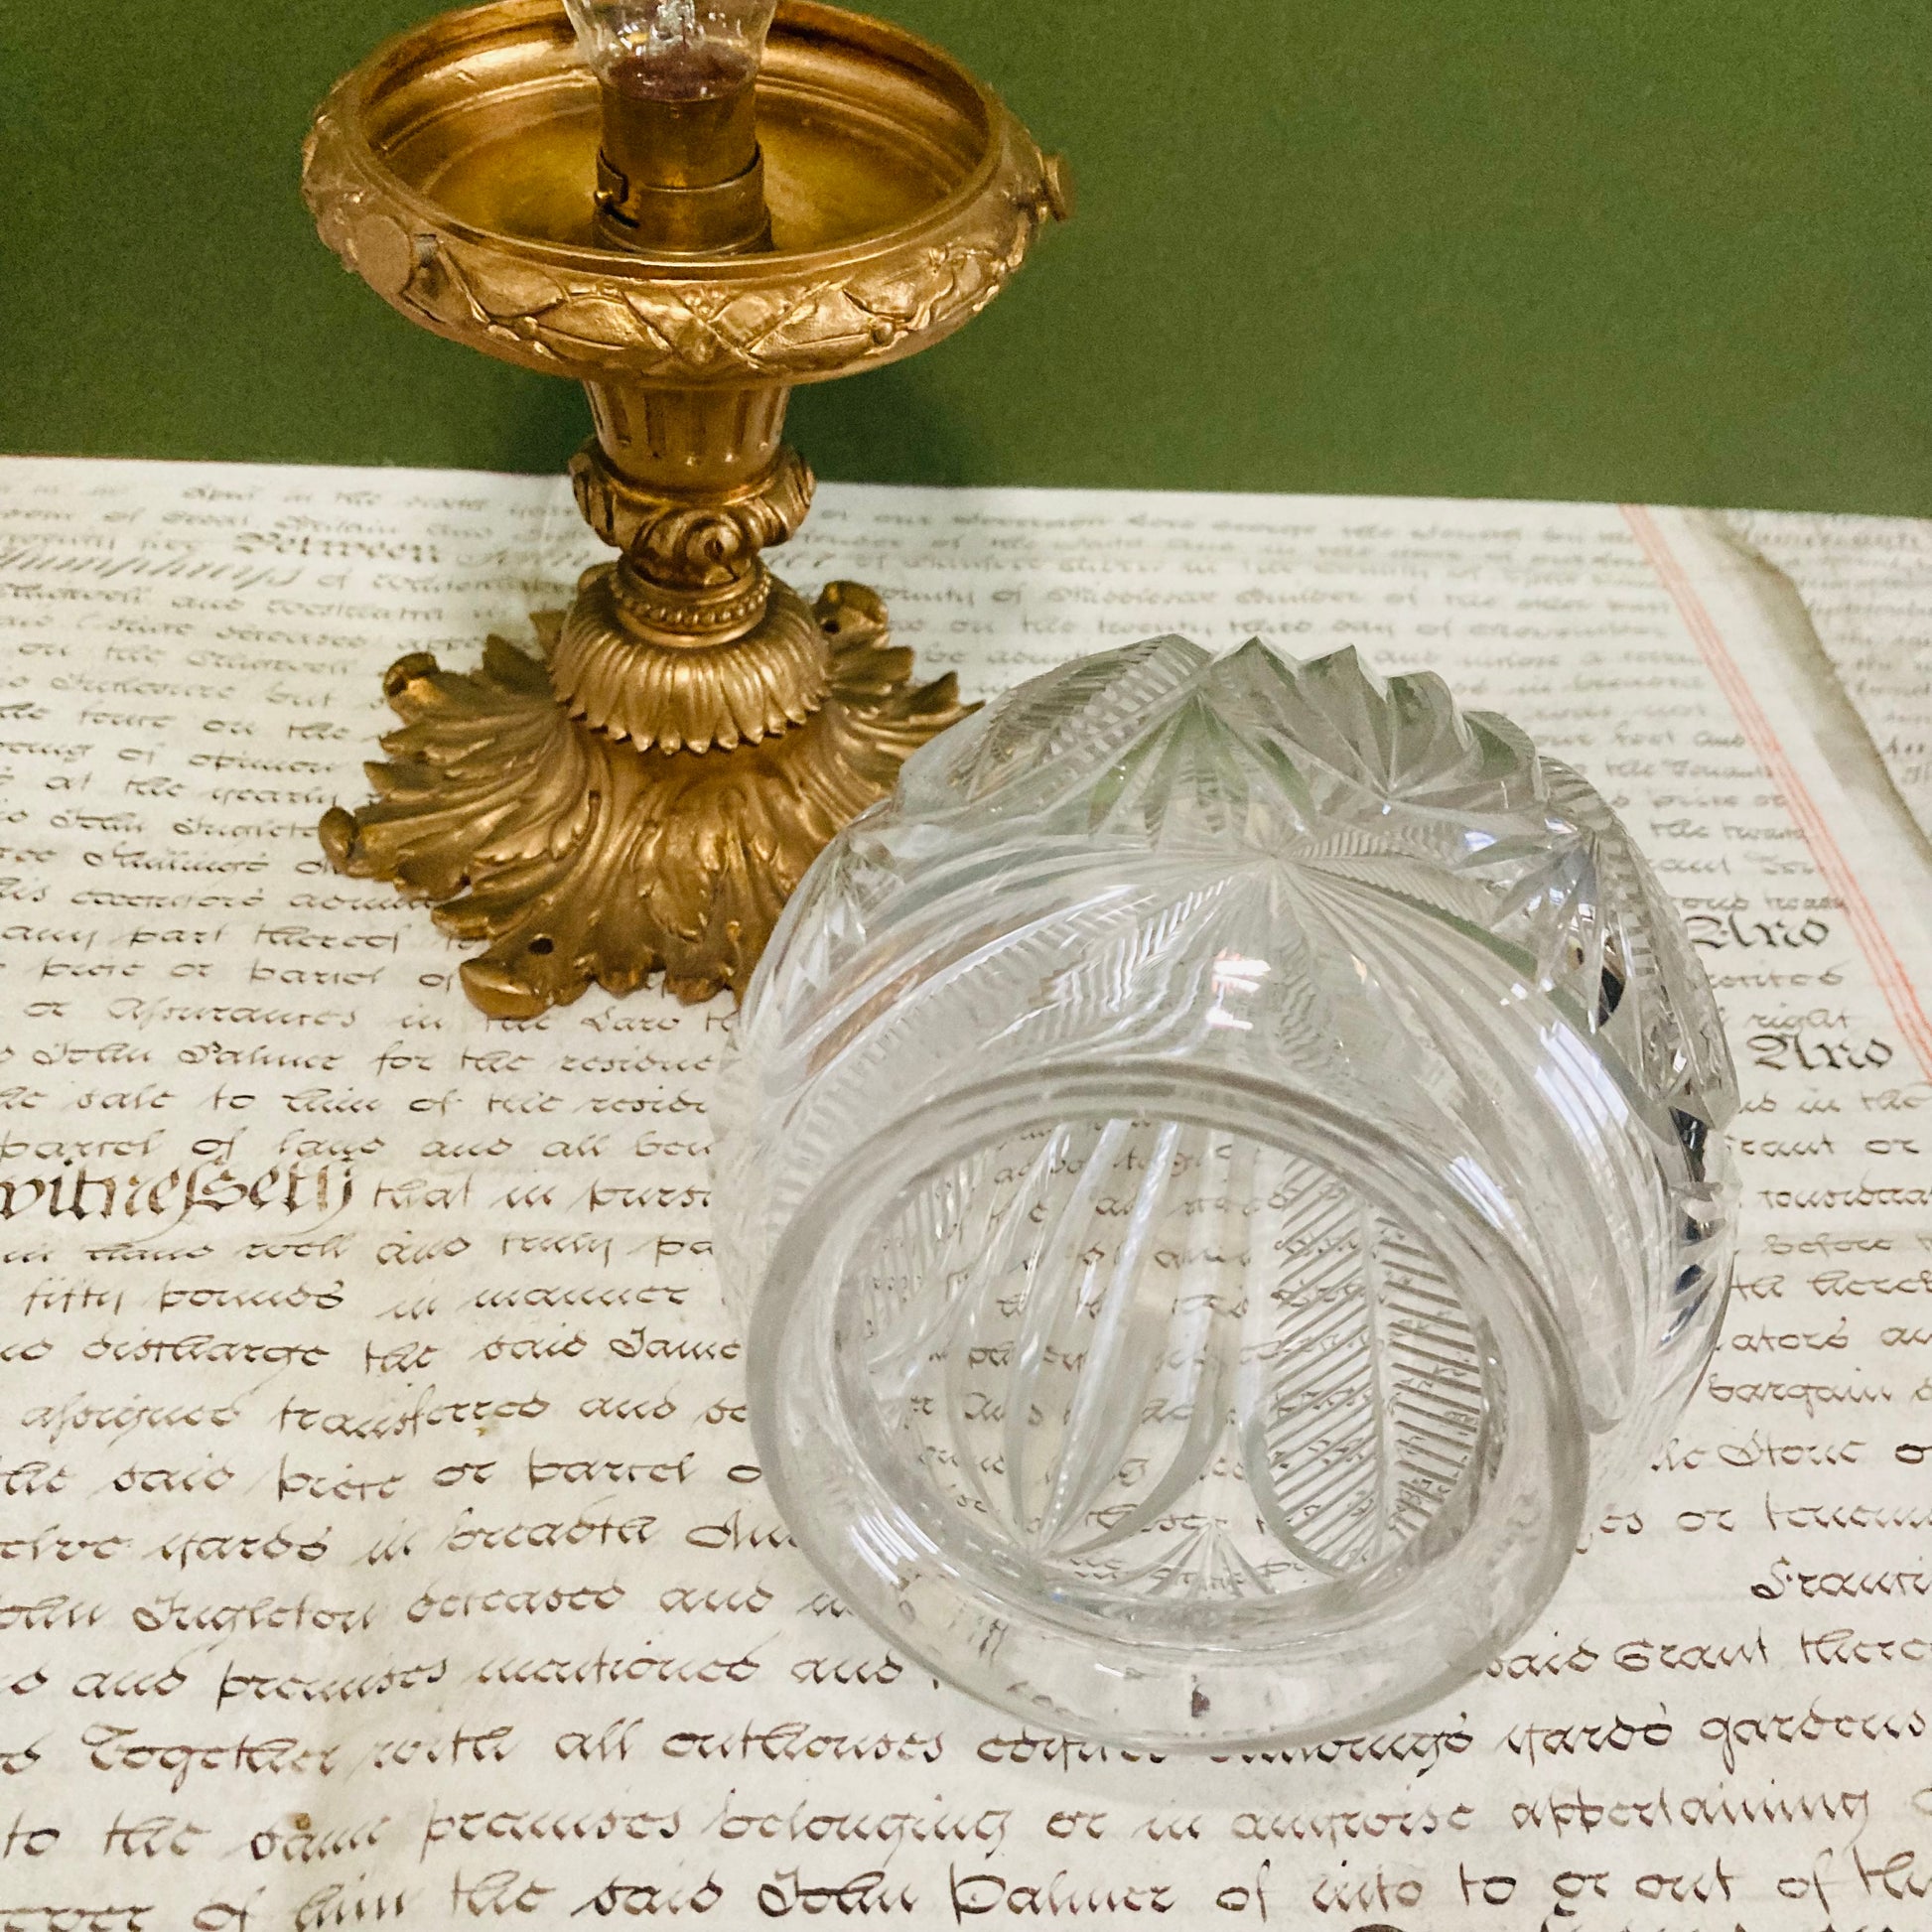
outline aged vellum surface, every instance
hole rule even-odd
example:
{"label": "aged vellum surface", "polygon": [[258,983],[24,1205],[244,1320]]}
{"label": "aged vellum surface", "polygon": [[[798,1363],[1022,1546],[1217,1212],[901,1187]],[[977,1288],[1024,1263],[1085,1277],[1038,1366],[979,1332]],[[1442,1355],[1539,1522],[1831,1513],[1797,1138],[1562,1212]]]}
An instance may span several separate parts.
{"label": "aged vellum surface", "polygon": [[1792,579],[1800,591],[1819,646],[1865,728],[1894,785],[1927,836],[1932,838],[1932,520],[1758,512],[1732,514],[1725,519],[1745,545]]}
{"label": "aged vellum surface", "polygon": [[787,575],[874,582],[929,674],[955,665],[976,697],[1078,651],[1173,628],[1218,647],[1256,632],[1303,656],[1351,643],[1382,669],[1439,668],[1466,702],[1502,709],[1610,795],[1685,907],[1723,1003],[1745,1090],[1740,1280],[1720,1356],[1645,1489],[1591,1530],[1560,1596],[1486,1679],[1403,1724],[1269,1757],[1158,1762],[1032,1729],[934,1687],[827,1594],[784,1538],[750,1455],[738,1355],[711,1270],[706,1102],[730,1011],[596,994],[527,1024],[485,1023],[454,989],[460,951],[389,890],[332,875],[313,832],[328,803],[361,797],[389,659],[430,648],[457,662],[559,597],[591,552],[560,483],[489,476],[22,462],[0,465],[0,1924],[36,1932],[322,1932],[339,1926],[819,1922],[1657,1928],[1921,1927],[1932,1906],[1932,958],[1910,915],[1927,883],[1907,842],[1843,791],[1773,632],[1698,518],[1609,507],[829,488]]}

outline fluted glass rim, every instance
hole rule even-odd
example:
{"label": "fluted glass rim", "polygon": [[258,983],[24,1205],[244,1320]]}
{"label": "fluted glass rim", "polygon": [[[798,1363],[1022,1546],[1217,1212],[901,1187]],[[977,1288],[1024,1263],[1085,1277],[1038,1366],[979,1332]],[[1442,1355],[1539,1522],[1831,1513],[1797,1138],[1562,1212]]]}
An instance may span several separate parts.
{"label": "fluted glass rim", "polygon": [[[1129,1056],[1047,1062],[932,1098],[894,1120],[802,1199],[754,1294],[745,1364],[758,1462],[792,1536],[853,1610],[950,1684],[1035,1724],[1071,1717],[1007,1689],[970,1646],[956,1658],[939,1626],[904,1626],[893,1553],[924,1565],[951,1619],[991,1618],[1006,1638],[1086,1648],[1093,1672],[1119,1677],[1124,1693],[1109,1738],[1149,1749],[1232,1750],[1313,1741],[1346,1726],[1401,1717],[1463,1682],[1542,1610],[1565,1576],[1583,1523],[1591,1455],[1575,1366],[1551,1304],[1513,1244],[1482,1210],[1479,1189],[1461,1187],[1389,1132],[1312,1090],[1216,1067]],[[1272,1611],[1283,1635],[1258,1643],[1253,1631],[1270,1616],[1244,1612],[1242,1640],[1216,1646],[1193,1611],[1171,1636],[1140,1619],[1133,1634],[1048,1592],[995,1591],[962,1559],[977,1544],[960,1518],[894,1487],[894,1459],[827,1436],[827,1415],[851,1429],[850,1389],[801,1370],[835,1311],[846,1267],[893,1206],[978,1146],[1051,1122],[1129,1118],[1172,1120],[1244,1136],[1324,1167],[1445,1248],[1474,1317],[1505,1353],[1507,1418],[1488,1493],[1516,1500],[1508,1521],[1479,1507],[1439,1549],[1426,1532],[1388,1562],[1383,1587],[1299,1590]],[[1216,1686],[1190,1692],[1187,1708],[1213,1723],[1149,1727],[1151,1678]],[[1430,1635],[1487,1597],[1488,1608],[1446,1649]],[[815,1432],[832,1458],[815,1472],[805,1447]],[[829,1490],[828,1475],[863,1491],[863,1508]],[[838,1378],[854,1352],[833,1341],[828,1367]],[[1521,1508],[1525,1481],[1543,1507],[1532,1525]],[[1284,1714],[1250,1725],[1241,1706]]]}

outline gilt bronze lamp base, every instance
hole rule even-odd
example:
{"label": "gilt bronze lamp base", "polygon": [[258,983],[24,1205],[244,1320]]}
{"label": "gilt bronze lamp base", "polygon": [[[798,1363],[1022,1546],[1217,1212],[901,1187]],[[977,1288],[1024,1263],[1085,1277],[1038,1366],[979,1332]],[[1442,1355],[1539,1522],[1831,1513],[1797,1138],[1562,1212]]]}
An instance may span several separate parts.
{"label": "gilt bronze lamp base", "polygon": [[404,720],[369,772],[378,802],[326,815],[321,839],[336,866],[429,899],[444,930],[488,947],[462,970],[471,999],[496,1017],[529,1017],[598,983],[624,993],[657,971],[687,1000],[743,987],[791,889],[835,830],[890,789],[904,758],[961,714],[951,677],[915,688],[909,651],[890,647],[882,601],[860,585],[831,584],[813,606],[770,574],[759,553],[793,534],[810,505],[811,473],[780,437],[790,387],[872,367],[928,346],[980,311],[1019,267],[1045,219],[1066,213],[1063,175],[998,101],[939,51],[880,22],[802,0],[781,7],[757,79],[758,163],[771,245],[709,253],[611,246],[609,122],[600,166],[600,90],[555,0],[494,0],[402,35],[343,79],[319,111],[305,159],[304,189],[324,239],[389,302],[417,324],[503,359],[585,382],[597,433],[571,466],[579,508],[620,559],[586,572],[568,611],[535,617],[542,659],[492,636],[477,672],[448,672],[419,652],[390,667],[384,693]]}

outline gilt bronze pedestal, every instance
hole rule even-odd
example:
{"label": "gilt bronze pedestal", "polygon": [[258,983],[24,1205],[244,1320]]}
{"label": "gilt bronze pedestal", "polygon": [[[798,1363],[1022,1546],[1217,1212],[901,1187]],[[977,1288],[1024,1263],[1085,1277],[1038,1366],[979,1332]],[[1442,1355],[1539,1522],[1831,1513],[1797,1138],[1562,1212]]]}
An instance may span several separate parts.
{"label": "gilt bronze pedestal", "polygon": [[443,929],[488,946],[461,969],[468,995],[489,1015],[525,1018],[598,984],[623,993],[657,970],[687,1000],[743,987],[790,891],[832,832],[889,789],[905,756],[961,714],[951,677],[914,687],[909,651],[890,646],[883,604],[865,587],[835,582],[812,605],[769,573],[759,553],[793,534],[810,505],[812,474],[780,437],[790,387],[876,367],[934,344],[986,306],[1018,268],[1045,220],[1067,212],[1062,173],[997,99],[940,51],[881,22],[803,0],[782,6],[756,82],[757,131],[769,226],[746,249],[643,252],[612,243],[610,159],[600,162],[600,92],[554,0],[499,0],[433,20],[383,47],[340,82],[319,110],[305,157],[304,191],[324,240],[411,322],[502,359],[585,383],[596,432],[570,466],[582,513],[620,558],[586,572],[567,612],[535,616],[542,660],[493,636],[476,672],[448,672],[419,652],[390,667],[384,693],[405,722],[368,769],[378,802],[326,815],[320,835],[337,867],[430,899]]}

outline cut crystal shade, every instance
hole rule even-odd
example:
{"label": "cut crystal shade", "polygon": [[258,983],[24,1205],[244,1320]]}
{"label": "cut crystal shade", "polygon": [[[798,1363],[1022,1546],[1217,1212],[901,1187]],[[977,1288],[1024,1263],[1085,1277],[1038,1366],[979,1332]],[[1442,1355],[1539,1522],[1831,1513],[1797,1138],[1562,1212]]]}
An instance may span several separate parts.
{"label": "cut crystal shade", "polygon": [[1713,1347],[1727,1281],[1731,1186],[1722,1137],[1735,1094],[1716,1005],[1676,912],[1603,799],[1492,713],[1460,713],[1437,677],[1372,678],[1349,651],[1298,666],[1254,642],[1219,660],[1172,636],[1076,662],[1010,693],[912,758],[897,793],[834,840],[791,902],[748,996],[718,1111],[721,1270],[749,1335],[753,1415],[762,1465],[798,1541],[852,1605],[932,1670],[1038,1725],[1167,1748],[1302,1740],[1413,1708],[1478,1671],[1554,1591],[1587,1509],[1643,1468]]}

